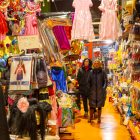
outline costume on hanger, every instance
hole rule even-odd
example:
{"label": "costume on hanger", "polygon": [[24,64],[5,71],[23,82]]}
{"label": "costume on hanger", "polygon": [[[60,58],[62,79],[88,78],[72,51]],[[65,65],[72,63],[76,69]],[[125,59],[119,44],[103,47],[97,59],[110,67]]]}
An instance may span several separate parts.
{"label": "costume on hanger", "polygon": [[70,50],[71,49],[69,41],[66,33],[65,28],[64,26],[57,26],[53,27],[53,30],[56,38],[59,44],[60,48],[60,49],[65,50]]}
{"label": "costume on hanger", "polygon": [[6,36],[6,33],[8,33],[8,29],[6,21],[4,16],[1,10],[0,11],[0,41],[1,41],[5,40]]}
{"label": "costume on hanger", "polygon": [[99,8],[102,12],[101,23],[99,31],[100,37],[102,39],[107,39],[114,40],[118,39],[118,37],[122,35],[122,32],[120,24],[117,18],[116,10],[117,11],[118,11],[117,6],[117,1],[115,0],[102,0],[101,5],[100,4]]}
{"label": "costume on hanger", "polygon": [[74,0],[73,3],[73,7],[75,8],[74,23],[73,21],[72,32],[72,40],[78,39],[82,39],[89,40],[96,38],[95,37],[93,30],[92,19],[90,11],[90,8],[88,8],[93,6],[91,5],[93,5],[91,0]]}
{"label": "costume on hanger", "polygon": [[67,89],[65,77],[64,71],[61,69],[57,70],[53,69],[49,71],[49,73],[51,76],[52,80],[56,80],[60,81],[59,82],[59,83],[56,81],[55,81],[56,85],[56,87],[58,87],[57,91],[58,90],[61,90],[65,93],[67,93]]}
{"label": "costume on hanger", "polygon": [[29,13],[28,12],[25,18],[26,21],[25,26],[25,35],[38,35],[37,21],[36,18],[36,12],[31,14]]}

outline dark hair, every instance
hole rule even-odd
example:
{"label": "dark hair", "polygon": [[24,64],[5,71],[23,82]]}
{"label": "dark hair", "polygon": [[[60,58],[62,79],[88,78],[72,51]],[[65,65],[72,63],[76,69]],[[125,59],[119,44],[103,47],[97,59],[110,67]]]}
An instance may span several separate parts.
{"label": "dark hair", "polygon": [[8,60],[13,57],[9,56],[7,59],[6,63],[6,67],[9,67]]}
{"label": "dark hair", "polygon": [[82,67],[83,66],[84,66],[85,59],[86,60],[90,61],[89,62],[89,66],[92,67],[92,63],[91,59],[87,58],[86,57],[83,61]]}
{"label": "dark hair", "polygon": [[22,111],[17,111],[16,122],[17,130],[17,134],[22,136],[24,134],[29,134],[29,135],[31,139],[32,140],[37,140],[37,123],[36,118],[35,111],[39,112],[40,116],[40,125],[41,139],[43,140],[45,133],[45,121],[43,109],[38,103],[38,100],[35,98],[30,98],[32,99],[28,99],[29,105],[30,105],[28,111],[25,113],[20,112]]}

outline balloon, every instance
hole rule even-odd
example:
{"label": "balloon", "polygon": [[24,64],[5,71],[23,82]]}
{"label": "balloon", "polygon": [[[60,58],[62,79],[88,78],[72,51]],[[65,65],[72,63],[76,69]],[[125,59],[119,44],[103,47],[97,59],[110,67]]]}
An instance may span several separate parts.
{"label": "balloon", "polygon": [[6,63],[4,59],[0,59],[0,67],[4,68],[6,65]]}
{"label": "balloon", "polygon": [[0,72],[2,73],[4,68],[2,67],[0,67]]}
{"label": "balloon", "polygon": [[80,48],[80,44],[76,41],[72,41],[71,44],[71,50],[72,54],[79,54],[81,50]]}
{"label": "balloon", "polygon": [[3,58],[5,61],[6,62],[9,56],[8,54],[4,54]]}

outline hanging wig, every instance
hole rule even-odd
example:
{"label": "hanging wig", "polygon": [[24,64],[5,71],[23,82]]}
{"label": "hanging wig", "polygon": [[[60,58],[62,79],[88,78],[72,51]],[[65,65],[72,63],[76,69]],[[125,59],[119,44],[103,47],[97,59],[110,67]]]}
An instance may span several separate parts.
{"label": "hanging wig", "polygon": [[14,102],[12,106],[10,108],[10,115],[8,121],[9,128],[11,128],[15,120],[15,118],[17,114],[17,113],[19,110],[17,106],[17,102],[18,101]]}
{"label": "hanging wig", "polygon": [[40,126],[41,138],[42,140],[44,139],[45,131],[45,121],[43,107],[39,104],[37,99],[35,98],[30,98],[32,99],[28,99],[29,104],[29,108],[27,112],[26,113],[22,113],[22,112],[18,110],[17,113],[16,119],[16,123],[15,123],[17,127],[17,135],[21,135],[21,136],[25,134],[29,134],[29,135],[31,139],[32,140],[37,140],[37,123],[36,118],[35,111],[39,112],[40,116]]}
{"label": "hanging wig", "polygon": [[44,101],[42,102],[37,103],[43,108],[44,112],[45,119],[48,118],[48,113],[51,112],[52,108],[52,106],[47,102]]}

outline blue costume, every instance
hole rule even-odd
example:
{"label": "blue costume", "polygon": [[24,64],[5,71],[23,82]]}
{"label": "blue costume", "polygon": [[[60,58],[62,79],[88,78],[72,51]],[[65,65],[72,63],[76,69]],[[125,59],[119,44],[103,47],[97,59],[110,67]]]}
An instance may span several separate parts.
{"label": "blue costume", "polygon": [[56,85],[57,88],[58,86],[58,90],[61,90],[65,93],[67,93],[67,87],[65,77],[64,71],[61,69],[57,70],[54,69],[50,70],[49,69],[49,73],[51,76],[52,80],[58,80],[60,84],[60,86],[57,81],[55,81]]}

